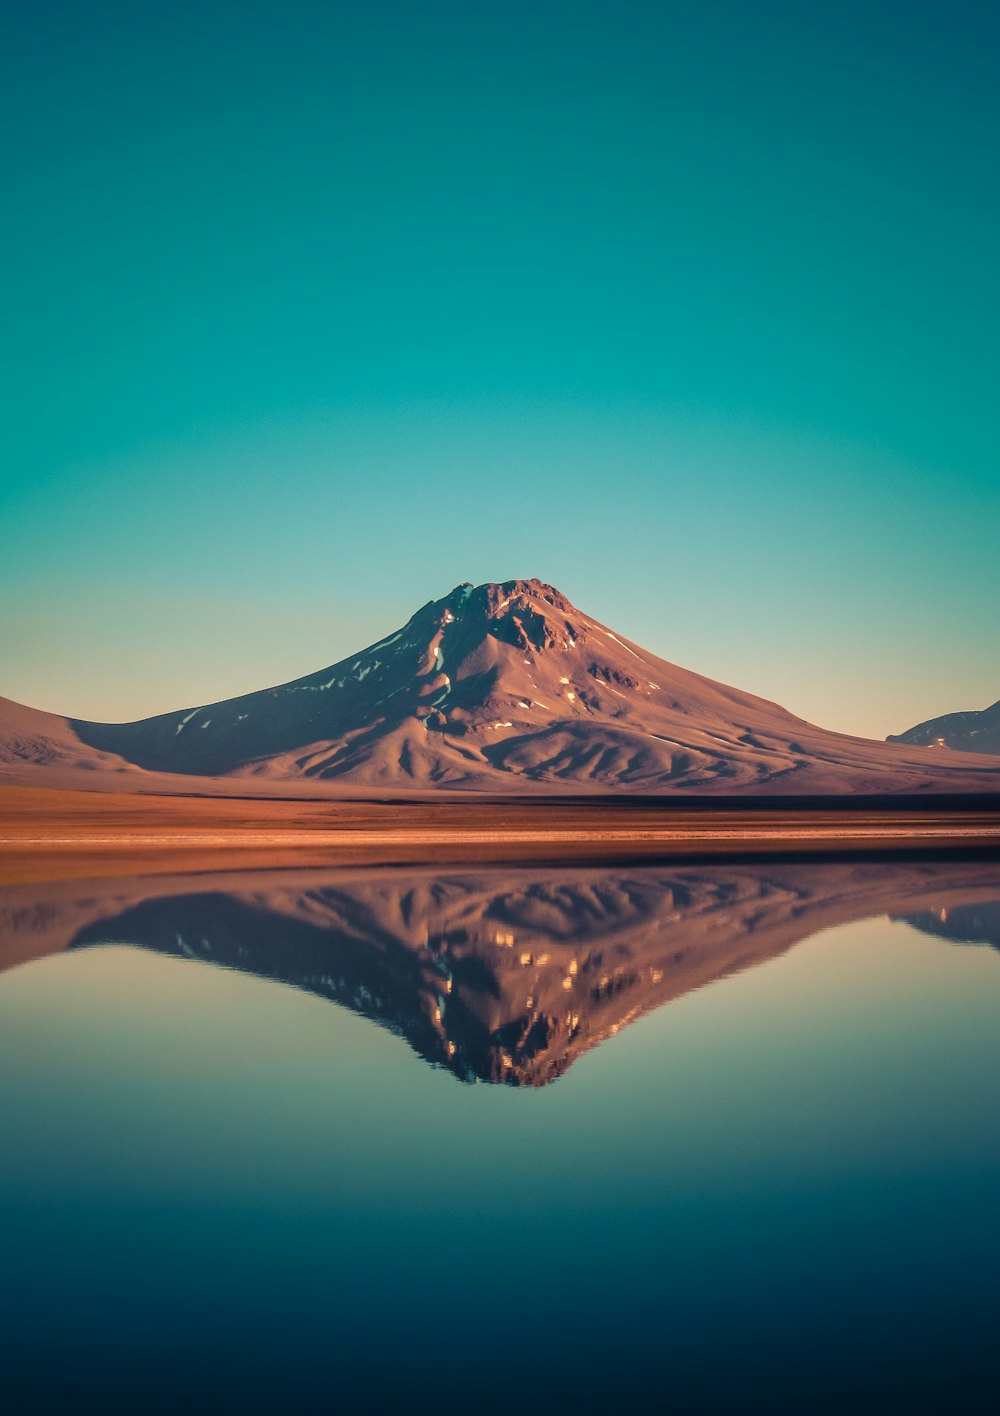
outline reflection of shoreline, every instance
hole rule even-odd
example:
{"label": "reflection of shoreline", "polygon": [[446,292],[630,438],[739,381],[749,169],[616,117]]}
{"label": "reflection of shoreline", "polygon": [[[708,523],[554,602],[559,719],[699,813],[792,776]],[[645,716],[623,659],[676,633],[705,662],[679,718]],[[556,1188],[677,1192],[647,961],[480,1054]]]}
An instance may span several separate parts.
{"label": "reflection of shoreline", "polygon": [[345,1005],[403,1035],[419,1055],[466,1078],[539,1086],[563,1073],[576,1057],[650,1010],[720,978],[763,963],[823,928],[877,915],[939,921],[977,910],[992,919],[1000,913],[1000,866],[997,862],[912,860],[535,867],[292,869],[21,885],[0,890],[0,962],[7,966],[66,949],[121,942],[236,969],[299,987]]}

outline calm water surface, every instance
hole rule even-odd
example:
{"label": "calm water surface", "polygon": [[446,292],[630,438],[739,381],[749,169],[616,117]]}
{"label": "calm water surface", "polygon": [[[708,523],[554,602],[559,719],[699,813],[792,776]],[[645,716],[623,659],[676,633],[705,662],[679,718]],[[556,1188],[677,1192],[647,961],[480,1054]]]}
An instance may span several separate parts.
{"label": "calm water surface", "polygon": [[15,1410],[202,1411],[993,1410],[1000,1365],[995,1354],[1000,1274],[1000,862],[944,862],[635,866],[576,869],[289,871],[10,887],[0,893],[0,1223],[4,1383]]}

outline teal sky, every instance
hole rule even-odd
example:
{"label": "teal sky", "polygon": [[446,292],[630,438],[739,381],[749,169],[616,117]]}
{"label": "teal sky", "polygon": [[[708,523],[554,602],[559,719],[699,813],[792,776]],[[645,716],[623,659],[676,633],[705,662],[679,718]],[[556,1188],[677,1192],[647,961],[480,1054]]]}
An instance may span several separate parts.
{"label": "teal sky", "polygon": [[0,502],[0,693],[55,711],[120,719],[212,700],[318,669],[382,635],[458,582],[537,575],[661,656],[765,695],[824,725],[879,737],[941,711],[984,706],[998,698],[998,170],[997,8],[987,4],[574,4],[103,3],[6,6],[0,87],[6,148]]}

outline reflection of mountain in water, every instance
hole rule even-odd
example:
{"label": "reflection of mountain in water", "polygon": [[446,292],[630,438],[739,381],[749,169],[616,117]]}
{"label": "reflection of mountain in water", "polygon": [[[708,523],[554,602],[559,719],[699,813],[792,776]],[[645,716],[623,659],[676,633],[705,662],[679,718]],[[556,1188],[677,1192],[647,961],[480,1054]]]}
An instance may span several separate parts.
{"label": "reflection of mountain in water", "polygon": [[925,933],[958,943],[967,944],[984,944],[1000,950],[1000,898],[971,904],[942,907],[935,912],[923,912],[902,916],[909,925]]}
{"label": "reflection of mountain in water", "polygon": [[7,963],[60,948],[120,943],[229,967],[300,987],[354,1009],[405,1037],[418,1054],[464,1078],[540,1086],[564,1072],[577,1056],[650,1010],[701,986],[772,958],[822,928],[873,915],[904,916],[924,929],[924,920],[999,920],[1000,866],[989,862],[933,862],[727,864],[525,869],[497,868],[435,872],[427,869],[289,870],[10,887],[0,894],[0,924]]}

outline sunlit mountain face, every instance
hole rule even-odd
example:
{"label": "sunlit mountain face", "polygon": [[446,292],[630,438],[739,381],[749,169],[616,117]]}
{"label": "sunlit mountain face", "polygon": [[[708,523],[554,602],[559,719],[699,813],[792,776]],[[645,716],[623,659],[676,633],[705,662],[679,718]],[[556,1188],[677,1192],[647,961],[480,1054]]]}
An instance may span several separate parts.
{"label": "sunlit mountain face", "polygon": [[141,789],[148,773],[247,778],[258,782],[511,792],[598,792],[818,794],[844,792],[993,791],[1000,782],[1000,761],[907,744],[874,742],[824,731],[770,702],[664,661],[576,608],[559,590],[537,579],[457,587],[418,610],[406,624],[357,654],[294,681],[218,703],[192,706],[134,723],[93,723],[45,714],[8,701],[0,701],[0,762],[11,768],[46,768],[38,784],[58,785],[59,771],[112,774],[121,789]]}
{"label": "sunlit mountain face", "polygon": [[876,915],[904,916],[919,928],[963,941],[998,940],[1000,866],[988,860],[956,862],[926,860],[554,868],[292,870],[11,886],[0,895],[5,965],[42,953],[125,944],[261,976],[342,1004],[403,1036],[419,1056],[465,1080],[540,1087],[563,1074],[580,1054],[614,1036],[636,1018],[728,975],[766,963],[822,928]]}

